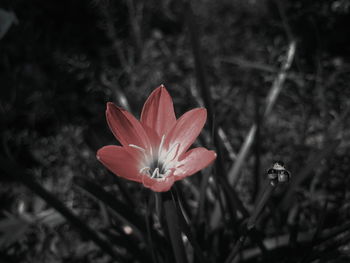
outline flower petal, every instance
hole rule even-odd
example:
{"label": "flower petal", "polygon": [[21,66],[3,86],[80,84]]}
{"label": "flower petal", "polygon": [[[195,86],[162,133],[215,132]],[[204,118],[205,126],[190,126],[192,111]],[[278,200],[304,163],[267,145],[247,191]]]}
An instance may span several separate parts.
{"label": "flower petal", "polygon": [[174,111],[172,99],[165,87],[162,85],[153,91],[146,101],[143,107],[141,115],[141,123],[155,130],[160,137],[168,132],[169,129],[174,125],[176,121],[176,117]]}
{"label": "flower petal", "polygon": [[179,144],[178,156],[184,153],[193,143],[198,136],[202,129],[206,121],[207,113],[205,108],[197,108],[187,112],[180,117],[177,121],[174,127],[173,126],[166,136],[166,146],[170,149],[174,144]]}
{"label": "flower petal", "polygon": [[161,139],[158,134],[154,130],[147,126],[143,126],[144,129],[149,139],[151,145],[153,149],[153,150],[157,150],[158,147],[160,143]]}
{"label": "flower petal", "polygon": [[145,187],[149,188],[154,191],[157,192],[165,192],[169,190],[171,188],[175,181],[175,179],[173,175],[170,175],[166,177],[163,179],[157,179],[151,178],[145,175],[142,177],[142,181]]}
{"label": "flower petal", "polygon": [[180,180],[184,178],[184,177],[189,176],[203,169],[209,165],[215,160],[217,155],[214,151],[210,151],[205,148],[201,147],[196,148],[192,149],[191,150],[184,154],[180,161],[179,162],[174,174],[176,182],[178,180]]}
{"label": "flower petal", "polygon": [[138,164],[139,162],[139,155],[136,149],[129,147],[131,149],[126,149],[125,147],[109,145],[110,146],[105,146],[99,149],[97,153],[97,159],[112,172],[117,175],[133,181],[141,182],[142,180],[139,170]]}
{"label": "flower petal", "polygon": [[109,102],[107,104],[106,116],[108,124],[115,137],[116,137],[123,146],[128,146],[129,144],[133,144],[146,149],[149,145],[149,140],[146,133],[143,128],[139,121],[131,114],[127,111],[114,105],[113,103]]}

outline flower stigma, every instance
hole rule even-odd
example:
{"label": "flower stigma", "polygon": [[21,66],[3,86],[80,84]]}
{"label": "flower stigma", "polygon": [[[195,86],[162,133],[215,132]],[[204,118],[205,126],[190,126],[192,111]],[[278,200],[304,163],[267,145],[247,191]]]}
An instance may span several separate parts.
{"label": "flower stigma", "polygon": [[151,146],[150,151],[146,151],[146,149],[134,144],[129,144],[129,146],[138,150],[143,154],[143,158],[140,164],[141,169],[138,171],[143,175],[147,176],[153,179],[158,179],[162,180],[169,176],[174,169],[174,165],[173,161],[177,155],[180,143],[173,144],[169,149],[165,149],[165,144],[164,146],[165,139],[165,135],[163,135],[157,151],[153,151]]}

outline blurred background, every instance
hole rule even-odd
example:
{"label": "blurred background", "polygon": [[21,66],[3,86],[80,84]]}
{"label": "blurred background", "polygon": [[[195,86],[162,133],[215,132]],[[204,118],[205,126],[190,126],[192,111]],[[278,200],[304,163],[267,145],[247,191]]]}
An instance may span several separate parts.
{"label": "blurred background", "polygon": [[[153,89],[163,83],[172,96],[178,117],[191,108],[206,106],[209,111],[208,123],[196,144],[218,149],[220,157],[214,168],[177,183],[177,190],[187,213],[187,220],[198,242],[197,248],[185,241],[189,262],[201,262],[198,249],[212,262],[231,262],[229,256],[239,236],[240,226],[247,216],[242,211],[252,212],[264,185],[267,170],[275,160],[282,160],[292,175],[291,184],[278,187],[271,197],[258,225],[258,239],[265,243],[270,259],[266,261],[266,251],[251,240],[241,247],[238,262],[349,262],[350,218],[350,150],[349,110],[350,106],[350,2],[346,0],[270,0],[176,1],[104,0],[48,1],[2,0],[0,4],[0,140],[0,262],[173,262],[161,225],[154,194],[137,183],[128,182],[109,173],[95,158],[96,150],[105,145],[118,143],[110,132],[105,119],[106,102],[111,101],[129,110],[138,117],[144,102]],[[231,211],[218,209],[218,203],[227,208],[228,201],[219,202],[221,190],[226,182],[231,182],[229,192],[234,192],[243,208]]]}

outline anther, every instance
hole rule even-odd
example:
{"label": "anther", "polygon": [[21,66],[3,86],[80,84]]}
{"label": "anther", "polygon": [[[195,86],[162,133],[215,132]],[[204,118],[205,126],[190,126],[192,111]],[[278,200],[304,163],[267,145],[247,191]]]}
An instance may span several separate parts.
{"label": "anther", "polygon": [[154,177],[158,178],[159,176],[159,168],[157,168],[159,167],[155,168],[155,170],[154,170],[152,175],[151,178],[155,178]]}
{"label": "anther", "polygon": [[161,141],[160,144],[158,151],[158,156],[160,156],[164,143],[165,139],[165,135],[162,135]]}

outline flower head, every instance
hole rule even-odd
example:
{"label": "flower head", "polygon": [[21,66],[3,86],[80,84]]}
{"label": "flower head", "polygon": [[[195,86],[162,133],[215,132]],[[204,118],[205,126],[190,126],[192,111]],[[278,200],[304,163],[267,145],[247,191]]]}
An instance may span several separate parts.
{"label": "flower head", "polygon": [[217,154],[202,147],[195,148],[188,151],[189,148],[198,136],[206,121],[207,114],[205,108],[197,108],[187,112],[177,119],[174,112],[173,103],[171,98],[165,87],[162,85],[153,91],[145,103],[142,110],[140,122],[131,114],[125,110],[116,106],[112,102],[107,103],[106,118],[111,131],[122,146],[105,146],[98,150],[97,155],[98,160],[104,164],[107,168],[115,174],[124,178],[141,183],[145,186],[157,192],[161,192],[168,191],[175,182],[193,174],[206,167],[214,161]]}

